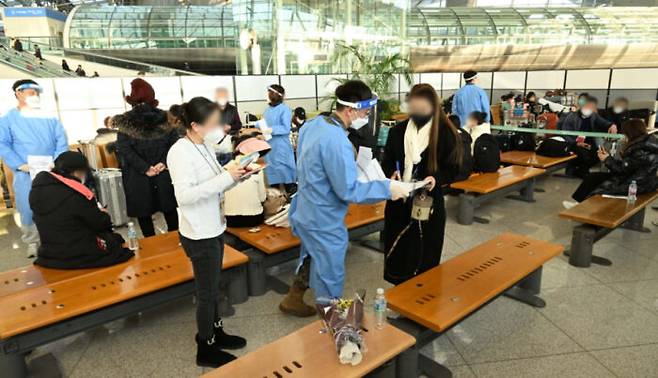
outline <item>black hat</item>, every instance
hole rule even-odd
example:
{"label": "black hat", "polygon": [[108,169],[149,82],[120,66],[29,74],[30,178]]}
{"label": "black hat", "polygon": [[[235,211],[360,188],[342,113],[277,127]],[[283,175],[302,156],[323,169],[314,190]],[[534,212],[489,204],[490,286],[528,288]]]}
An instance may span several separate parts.
{"label": "black hat", "polygon": [[465,81],[469,81],[474,79],[476,78],[478,74],[476,71],[472,70],[467,70],[463,75]]}
{"label": "black hat", "polygon": [[60,172],[72,172],[80,170],[89,170],[89,166],[87,158],[81,153],[76,151],[65,151],[58,156],[54,161],[55,169]]}

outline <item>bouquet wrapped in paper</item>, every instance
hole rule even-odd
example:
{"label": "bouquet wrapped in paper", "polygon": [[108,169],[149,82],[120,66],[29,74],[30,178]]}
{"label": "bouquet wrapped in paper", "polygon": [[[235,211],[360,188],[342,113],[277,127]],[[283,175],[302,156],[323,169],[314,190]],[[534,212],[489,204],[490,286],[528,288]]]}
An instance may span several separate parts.
{"label": "bouquet wrapped in paper", "polygon": [[357,365],[361,362],[363,354],[366,350],[363,336],[362,334],[363,310],[365,290],[361,290],[355,294],[352,299],[342,299],[335,300],[328,306],[317,305],[318,311],[326,326],[328,331],[332,334],[339,359],[342,364],[346,364]]}

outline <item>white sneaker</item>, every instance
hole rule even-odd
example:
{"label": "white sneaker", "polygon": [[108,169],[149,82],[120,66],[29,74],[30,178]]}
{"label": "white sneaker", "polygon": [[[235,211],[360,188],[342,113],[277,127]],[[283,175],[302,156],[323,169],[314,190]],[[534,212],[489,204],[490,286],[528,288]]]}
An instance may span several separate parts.
{"label": "white sneaker", "polygon": [[26,254],[27,258],[35,258],[37,255],[38,248],[38,244],[36,243],[29,243],[27,249]]}
{"label": "white sneaker", "polygon": [[562,204],[565,209],[570,209],[578,205],[578,203],[577,202],[569,201],[563,201]]}

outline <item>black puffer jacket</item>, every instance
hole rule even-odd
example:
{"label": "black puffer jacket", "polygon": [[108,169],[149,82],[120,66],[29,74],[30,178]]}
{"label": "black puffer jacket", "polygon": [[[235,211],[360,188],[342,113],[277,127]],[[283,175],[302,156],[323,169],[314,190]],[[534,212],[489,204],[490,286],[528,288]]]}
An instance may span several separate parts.
{"label": "black puffer jacket", "polygon": [[161,163],[166,164],[167,154],[170,148],[179,138],[179,132],[169,125],[166,112],[146,104],[140,104],[124,114],[118,115],[113,118],[113,122],[119,131],[116,144],[116,151],[122,171],[122,176],[126,197],[128,215],[132,217],[145,217],[159,211],[166,212],[175,210],[177,205],[168,169],[153,177],[148,177],[146,173],[150,167]]}
{"label": "black puffer jacket", "polygon": [[112,233],[110,216],[106,213],[99,210],[95,198],[88,199],[81,192],[59,180],[49,172],[40,172],[34,179],[29,197],[30,206],[33,212],[33,217],[41,239],[41,243],[35,264],[46,267],[60,269],[72,269],[97,267],[113,265],[130,259],[134,254],[130,251],[121,247],[123,240],[120,235]]}
{"label": "black puffer jacket", "polygon": [[627,194],[630,183],[635,180],[638,187],[638,194],[648,193],[658,189],[658,177],[656,176],[658,169],[658,139],[653,135],[647,135],[627,146],[619,158],[608,157],[604,162],[609,171],[615,175],[612,178],[602,183],[592,194],[614,194],[618,195]]}

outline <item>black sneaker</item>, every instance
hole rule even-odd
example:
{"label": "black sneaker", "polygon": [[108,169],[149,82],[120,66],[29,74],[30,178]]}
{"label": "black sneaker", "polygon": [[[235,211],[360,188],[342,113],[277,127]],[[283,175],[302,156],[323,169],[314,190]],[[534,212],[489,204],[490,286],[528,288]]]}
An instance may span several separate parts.
{"label": "black sneaker", "polygon": [[240,349],[246,346],[247,342],[244,338],[237,336],[226,334],[223,328],[223,323],[220,318],[218,321],[214,323],[214,337],[219,347],[225,349]]}
{"label": "black sneaker", "polygon": [[220,346],[216,343],[214,335],[211,340],[201,340],[197,334],[195,338],[197,343],[197,351],[196,362],[198,366],[216,368],[235,360],[237,357],[229,353],[222,351]]}

